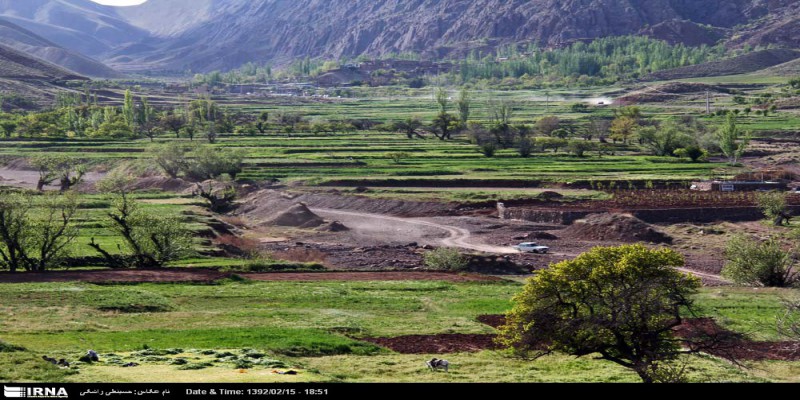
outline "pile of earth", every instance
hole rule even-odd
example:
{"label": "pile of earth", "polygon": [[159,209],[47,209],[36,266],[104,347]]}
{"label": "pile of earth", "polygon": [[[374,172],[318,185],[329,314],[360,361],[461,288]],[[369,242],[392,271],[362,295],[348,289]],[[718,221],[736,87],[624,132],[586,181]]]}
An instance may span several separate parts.
{"label": "pile of earth", "polygon": [[339,221],[332,221],[334,222],[327,223],[316,229],[324,232],[343,232],[351,230]]}
{"label": "pile of earth", "polygon": [[691,99],[704,98],[707,91],[713,94],[729,94],[731,91],[727,88],[699,83],[677,82],[673,82],[651,87],[648,86],[643,89],[632,92],[620,98],[619,101],[630,103],[639,103],[660,102]]}
{"label": "pile of earth", "polygon": [[280,213],[276,216],[266,222],[268,225],[288,227],[305,228],[315,228],[325,224],[325,220],[310,210],[305,203],[296,203],[288,209]]}
{"label": "pile of earth", "polygon": [[627,242],[643,242],[671,244],[673,239],[664,233],[657,230],[648,224],[629,214],[613,214],[606,213],[602,214],[593,214],[588,216],[584,219],[576,221],[562,232],[565,236],[587,240],[605,240]]}
{"label": "pile of earth", "polygon": [[194,187],[191,183],[181,179],[175,178],[171,178],[160,176],[152,176],[148,177],[144,177],[137,180],[129,189],[136,191],[142,191],[155,190],[169,192],[183,192],[191,189]]}

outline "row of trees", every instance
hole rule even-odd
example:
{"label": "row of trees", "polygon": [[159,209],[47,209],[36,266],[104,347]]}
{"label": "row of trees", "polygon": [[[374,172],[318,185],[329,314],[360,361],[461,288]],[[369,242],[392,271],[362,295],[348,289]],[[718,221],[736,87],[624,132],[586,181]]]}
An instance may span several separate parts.
{"label": "row of trees", "polygon": [[[65,265],[70,256],[76,239],[81,235],[76,219],[80,205],[77,196],[70,192],[37,195],[4,193],[0,200],[0,268],[15,272],[20,271],[41,272]],[[120,174],[116,174],[101,183],[97,186],[111,198],[112,206],[104,221],[104,226],[122,241],[113,254],[94,238],[86,245],[92,248],[104,259],[107,266],[114,268],[147,268],[160,267],[191,254],[193,247],[192,234],[178,217],[154,214],[147,211],[129,195],[128,188],[132,182]]]}

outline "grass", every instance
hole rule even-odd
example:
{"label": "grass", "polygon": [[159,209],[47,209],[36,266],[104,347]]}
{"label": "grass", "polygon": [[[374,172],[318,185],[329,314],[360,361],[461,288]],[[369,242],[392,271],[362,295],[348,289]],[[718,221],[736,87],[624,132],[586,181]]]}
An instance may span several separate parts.
{"label": "grass", "polygon": [[[398,355],[361,341],[357,337],[447,333],[493,333],[492,329],[474,320],[478,315],[504,313],[510,306],[510,298],[522,287],[516,282],[460,283],[407,281],[393,282],[265,282],[225,280],[213,285],[172,284],[98,285],[82,283],[0,284],[0,338],[8,344],[24,346],[27,350],[0,354],[0,372],[13,366],[14,372],[1,372],[11,380],[31,380],[42,374],[51,381],[215,381],[224,382],[297,380],[302,381],[359,382],[393,381],[414,382],[452,381],[457,382],[635,382],[637,377],[624,369],[599,360],[554,355],[534,361],[517,360],[497,351],[446,355],[455,366],[451,374],[427,373],[422,362],[427,355]],[[202,364],[208,360],[184,354],[142,362],[140,367],[127,369],[105,363],[68,370],[51,370],[37,359],[43,355],[76,359],[89,348],[124,358],[142,349],[208,349],[237,353],[246,348],[300,369],[301,374],[290,378],[265,372],[257,366],[243,373],[233,370],[233,364],[205,366],[201,369],[178,369],[181,365],[170,364],[172,357],[187,358],[187,364]],[[706,288],[696,297],[703,314],[720,317],[723,325],[765,339],[774,338],[774,324],[769,325],[781,311],[779,299],[793,292],[775,289]],[[797,363],[755,363],[752,370],[741,370],[714,358],[698,357],[690,362],[691,379],[723,381],[797,380]],[[142,304],[132,309],[103,309],[109,298],[114,305]],[[146,306],[167,306],[157,312],[147,312]]]}

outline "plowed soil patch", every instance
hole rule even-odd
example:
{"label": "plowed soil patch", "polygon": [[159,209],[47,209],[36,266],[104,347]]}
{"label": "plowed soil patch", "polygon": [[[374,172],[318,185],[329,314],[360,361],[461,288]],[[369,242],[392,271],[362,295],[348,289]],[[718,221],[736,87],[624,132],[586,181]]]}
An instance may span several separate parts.
{"label": "plowed soil patch", "polygon": [[152,282],[156,283],[167,282],[210,282],[221,279],[230,275],[212,270],[204,269],[190,269],[141,270],[109,270],[87,271],[63,271],[40,273],[19,273],[15,274],[5,273],[0,273],[0,283],[58,282],[120,283],[139,283]]}
{"label": "plowed soil patch", "polygon": [[[763,361],[768,360],[791,361],[800,361],[800,342],[789,341],[785,342],[759,342],[737,339],[731,339],[722,343],[715,349],[705,351],[716,356],[743,361]],[[675,334],[681,338],[690,339],[696,339],[710,335],[724,338],[726,333],[732,333],[720,326],[712,319],[707,318],[687,319],[681,325],[674,328]],[[497,328],[505,323],[505,315],[481,315],[476,319],[482,323]]]}
{"label": "plowed soil patch", "polygon": [[361,340],[376,344],[402,354],[441,354],[461,352],[475,352],[488,349],[496,349],[501,348],[494,341],[495,335],[491,334],[440,334],[438,335],[415,335],[401,336],[389,338],[361,338]]}

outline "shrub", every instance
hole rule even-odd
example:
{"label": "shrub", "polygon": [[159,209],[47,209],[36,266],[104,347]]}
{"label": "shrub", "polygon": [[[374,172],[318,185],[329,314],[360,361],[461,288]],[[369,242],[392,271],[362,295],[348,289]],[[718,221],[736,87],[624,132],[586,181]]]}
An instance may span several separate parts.
{"label": "shrub", "polygon": [[490,158],[494,156],[496,152],[497,148],[496,144],[493,142],[488,142],[481,145],[480,146],[480,152],[485,156]]}
{"label": "shrub", "polygon": [[439,248],[428,252],[424,256],[424,262],[427,267],[435,270],[454,271],[458,271],[466,269],[468,265],[468,258],[461,254],[458,249],[450,248]]}
{"label": "shrub", "polygon": [[799,277],[794,271],[793,266],[794,262],[790,254],[782,249],[779,241],[772,239],[762,242],[756,241],[749,237],[740,234],[729,241],[726,251],[727,262],[722,271],[722,275],[738,284],[747,285],[773,287],[786,287],[795,284]]}
{"label": "shrub", "polygon": [[757,196],[757,201],[760,208],[767,218],[775,221],[775,225],[779,226],[783,224],[783,220],[787,218],[787,201],[786,196],[784,193],[772,191],[772,192],[759,193]]}

